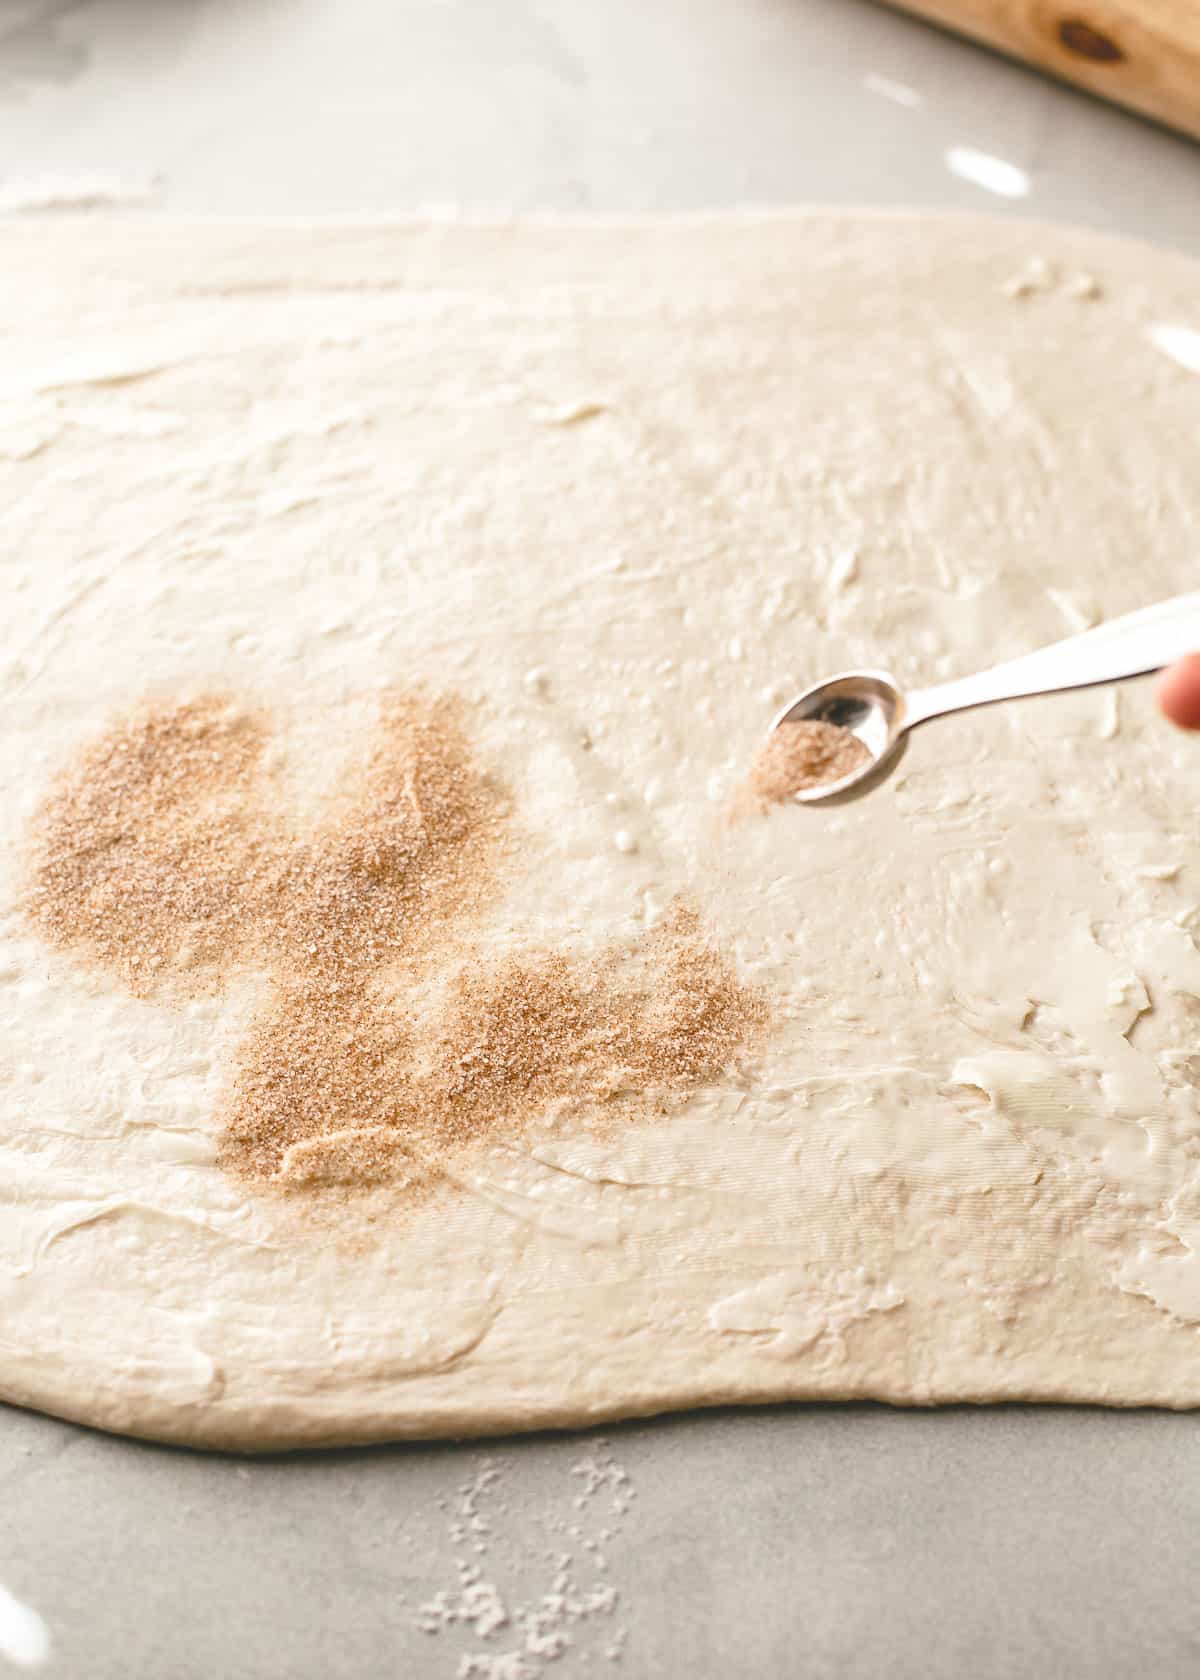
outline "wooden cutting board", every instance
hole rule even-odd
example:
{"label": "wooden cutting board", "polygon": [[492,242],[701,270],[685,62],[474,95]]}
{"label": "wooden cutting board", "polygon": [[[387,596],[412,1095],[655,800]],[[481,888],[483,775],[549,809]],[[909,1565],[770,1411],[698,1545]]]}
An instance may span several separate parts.
{"label": "wooden cutting board", "polygon": [[970,36],[1085,89],[1200,138],[1200,0],[890,0],[903,9]]}

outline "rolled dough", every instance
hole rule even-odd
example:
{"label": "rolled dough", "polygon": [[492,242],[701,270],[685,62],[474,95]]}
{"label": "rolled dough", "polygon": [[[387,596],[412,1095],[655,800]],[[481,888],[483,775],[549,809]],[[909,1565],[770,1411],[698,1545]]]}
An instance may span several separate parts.
{"label": "rolled dough", "polygon": [[792,690],[839,667],[883,664],[911,683],[950,678],[1196,583],[1200,273],[1182,258],[1084,235],[985,220],[815,214],[603,224],[267,227],[53,222],[4,228],[0,469],[5,511],[0,744],[0,1394],[96,1426],[202,1445],[255,1449],[565,1424],[716,1402],[863,1397],[912,1404],[1028,1398],[1187,1407],[1200,1403],[1200,753],[1156,717],[1144,686],[998,708],[921,731],[893,780],[859,805],[726,819],[770,716]]}

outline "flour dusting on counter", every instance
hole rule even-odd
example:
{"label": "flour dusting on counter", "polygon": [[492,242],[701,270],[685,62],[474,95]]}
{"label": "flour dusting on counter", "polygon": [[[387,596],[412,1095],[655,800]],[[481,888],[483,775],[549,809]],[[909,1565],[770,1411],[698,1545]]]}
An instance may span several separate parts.
{"label": "flour dusting on counter", "polygon": [[[417,1607],[417,1626],[429,1636],[446,1638],[457,1654],[456,1680],[539,1680],[551,1664],[565,1676],[578,1675],[593,1658],[618,1663],[624,1654],[628,1634],[619,1619],[619,1596],[608,1577],[611,1557],[620,1546],[635,1497],[634,1483],[605,1440],[590,1441],[582,1457],[570,1467],[560,1506],[534,1519],[524,1513],[519,1529],[508,1522],[504,1486],[519,1473],[516,1462],[488,1456],[480,1460],[473,1475],[461,1485],[448,1523],[455,1549],[456,1582]],[[528,1579],[541,1576],[542,1585],[530,1592]]]}

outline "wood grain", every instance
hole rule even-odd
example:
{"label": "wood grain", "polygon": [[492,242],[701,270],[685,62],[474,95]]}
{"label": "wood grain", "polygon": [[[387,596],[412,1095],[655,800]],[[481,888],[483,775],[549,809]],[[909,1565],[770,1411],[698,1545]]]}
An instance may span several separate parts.
{"label": "wood grain", "polygon": [[893,4],[1029,62],[1048,73],[1200,138],[1200,0],[889,0]]}

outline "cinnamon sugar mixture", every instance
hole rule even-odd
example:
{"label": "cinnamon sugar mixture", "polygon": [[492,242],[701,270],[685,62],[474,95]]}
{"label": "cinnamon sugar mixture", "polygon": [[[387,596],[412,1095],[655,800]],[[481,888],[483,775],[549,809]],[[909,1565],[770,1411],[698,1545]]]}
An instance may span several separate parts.
{"label": "cinnamon sugar mixture", "polygon": [[762,1006],[704,941],[695,918],[680,911],[655,935],[587,961],[551,948],[486,969],[472,945],[472,931],[517,862],[508,797],[474,763],[459,711],[451,702],[410,695],[386,699],[365,763],[339,795],[336,821],[298,835],[278,816],[267,719],[218,697],[155,709],[110,730],[67,770],[40,811],[34,833],[30,914],[44,937],[118,975],[139,997],[218,986],[235,970],[262,973],[264,998],[226,1084],[222,1161],[240,1177],[290,1186],[380,1181],[423,1187],[439,1179],[452,1153],[480,1138],[517,1134],[547,1111],[568,1111],[584,1124],[665,1104],[720,1078],[762,1020]]}
{"label": "cinnamon sugar mixture", "polygon": [[798,791],[838,781],[866,764],[870,756],[867,746],[849,730],[820,720],[813,719],[781,724],[769,734],[751,769],[748,780],[750,791],[766,804],[784,803]]}

